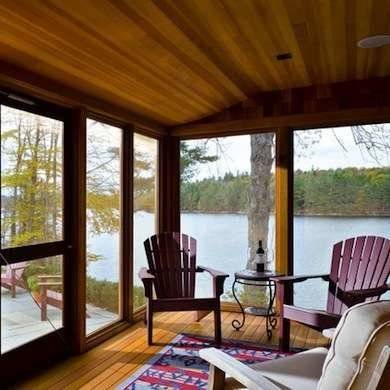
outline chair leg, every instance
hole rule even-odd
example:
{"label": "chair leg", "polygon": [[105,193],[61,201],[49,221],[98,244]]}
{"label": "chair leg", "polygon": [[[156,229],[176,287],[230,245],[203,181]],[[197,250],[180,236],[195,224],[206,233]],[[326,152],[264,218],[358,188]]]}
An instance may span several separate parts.
{"label": "chair leg", "polygon": [[289,350],[290,336],[290,320],[284,317],[284,304],[293,304],[293,294],[292,285],[283,283],[277,283],[276,287],[277,289],[278,302],[278,306],[280,314],[279,337],[279,350],[286,352],[290,351]]}
{"label": "chair leg", "polygon": [[219,307],[217,310],[214,310],[214,318],[215,336],[215,343],[218,345],[220,345],[222,341],[221,328],[221,311]]}
{"label": "chair leg", "polygon": [[279,330],[279,349],[284,352],[288,352],[289,351],[290,343],[290,320],[285,318],[281,318]]}
{"label": "chair leg", "polygon": [[195,313],[195,322],[199,322],[200,321],[210,313],[210,310],[197,310]]}
{"label": "chair leg", "polygon": [[153,313],[152,306],[150,300],[149,300],[147,304],[147,335],[148,345],[152,345],[153,343]]}
{"label": "chair leg", "polygon": [[213,365],[210,365],[209,373],[208,384],[207,390],[223,390],[225,387],[225,372]]}
{"label": "chair leg", "polygon": [[47,292],[46,287],[41,286],[40,302],[41,316],[41,321],[47,321]]}

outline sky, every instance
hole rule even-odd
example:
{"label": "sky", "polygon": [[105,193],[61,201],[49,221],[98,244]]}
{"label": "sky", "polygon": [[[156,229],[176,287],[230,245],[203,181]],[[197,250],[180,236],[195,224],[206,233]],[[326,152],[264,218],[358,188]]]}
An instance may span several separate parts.
{"label": "sky", "polygon": [[[294,138],[295,144],[294,169],[306,170],[317,169],[330,169],[350,167],[356,167],[360,168],[365,167],[390,166],[390,155],[381,154],[380,164],[369,156],[366,151],[361,151],[354,141],[350,127],[339,127],[337,128],[329,128],[317,130],[308,130],[296,131]],[[200,179],[212,176],[221,176],[228,172],[250,172],[250,136],[247,135],[219,138],[219,142],[208,142],[208,150],[210,154],[218,154],[220,157],[218,161],[200,166],[198,174],[194,179]],[[315,142],[310,147],[303,150],[297,141],[299,136],[305,136],[305,143]],[[386,124],[385,127],[389,142],[390,144],[390,124]],[[188,141],[194,143],[201,143],[205,140]],[[366,126],[367,129],[372,126]]]}

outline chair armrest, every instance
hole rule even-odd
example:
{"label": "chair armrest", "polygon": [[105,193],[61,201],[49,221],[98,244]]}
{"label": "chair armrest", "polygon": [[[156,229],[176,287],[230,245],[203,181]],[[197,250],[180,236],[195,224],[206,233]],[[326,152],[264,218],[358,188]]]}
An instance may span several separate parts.
{"label": "chair armrest", "polygon": [[153,281],[155,278],[155,276],[151,274],[147,268],[146,267],[142,267],[139,272],[138,275],[143,282],[145,281],[148,282],[153,282]]}
{"label": "chair armrest", "polygon": [[390,284],[385,284],[385,285],[378,287],[365,289],[355,290],[346,291],[339,288],[337,291],[337,297],[348,306],[352,306],[357,303],[364,302],[368,298],[382,295],[384,293],[390,290]]}
{"label": "chair armrest", "polygon": [[146,267],[142,267],[139,272],[138,274],[144,285],[145,295],[148,298],[152,299],[153,295],[153,291],[152,286],[156,276],[152,275]]}
{"label": "chair armrest", "polygon": [[207,267],[202,266],[198,266],[196,271],[199,272],[203,272],[205,271],[209,273],[212,277],[225,278],[229,277],[229,274]]}
{"label": "chair armrest", "polygon": [[329,281],[329,274],[318,274],[314,275],[297,275],[287,276],[273,277],[269,279],[277,283],[297,283],[305,281],[311,279],[320,278],[324,280],[325,281]]}
{"label": "chair armrest", "polygon": [[223,272],[218,271],[208,267],[198,266],[196,270],[198,272],[202,272],[206,271],[207,272],[212,276],[213,280],[213,284],[214,296],[215,298],[219,297],[223,294],[224,290],[224,285],[225,279],[230,276],[229,275]]}
{"label": "chair armrest", "polygon": [[16,270],[25,269],[26,267],[26,265],[22,265],[24,266],[14,266],[13,265],[12,270]]}
{"label": "chair armrest", "polygon": [[251,390],[280,390],[280,388],[264,377],[258,372],[254,370],[223,352],[215,348],[206,348],[199,351],[200,357],[210,363],[210,365],[217,368],[235,379],[247,388]]}
{"label": "chair armrest", "polygon": [[27,268],[26,267],[25,265],[23,266],[16,266],[11,268],[11,277],[12,279],[16,279],[16,271],[23,269]]}

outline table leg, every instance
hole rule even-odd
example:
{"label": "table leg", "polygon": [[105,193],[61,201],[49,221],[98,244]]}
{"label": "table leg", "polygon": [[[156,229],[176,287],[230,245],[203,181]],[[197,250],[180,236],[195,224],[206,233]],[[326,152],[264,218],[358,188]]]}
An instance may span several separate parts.
{"label": "table leg", "polygon": [[232,325],[234,329],[238,331],[238,330],[242,328],[245,322],[245,311],[239,300],[236,295],[235,290],[236,280],[235,280],[232,286],[232,293],[234,297],[240,308],[242,315],[243,318],[241,322],[239,320],[235,319],[232,321]]}
{"label": "table leg", "polygon": [[277,324],[277,319],[275,314],[273,310],[273,306],[275,298],[276,290],[275,284],[270,281],[268,282],[269,292],[269,304],[267,309],[266,322],[266,328],[268,339],[271,339],[272,335],[272,329],[276,329],[275,328]]}

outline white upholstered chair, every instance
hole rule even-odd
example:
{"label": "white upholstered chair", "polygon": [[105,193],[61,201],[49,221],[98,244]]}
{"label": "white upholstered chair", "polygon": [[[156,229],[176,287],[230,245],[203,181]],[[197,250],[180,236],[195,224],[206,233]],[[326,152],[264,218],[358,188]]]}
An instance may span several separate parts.
{"label": "white upholstered chair", "polygon": [[344,313],[335,331],[330,348],[316,348],[287,357],[247,366],[219,350],[214,348],[208,348],[200,351],[200,356],[210,363],[209,389],[227,389],[278,390],[282,389],[311,390],[342,390],[346,389],[357,390],[390,389],[390,300],[367,302],[353,306]]}

